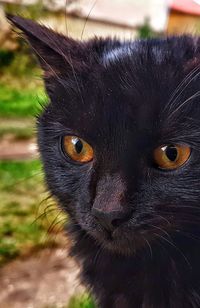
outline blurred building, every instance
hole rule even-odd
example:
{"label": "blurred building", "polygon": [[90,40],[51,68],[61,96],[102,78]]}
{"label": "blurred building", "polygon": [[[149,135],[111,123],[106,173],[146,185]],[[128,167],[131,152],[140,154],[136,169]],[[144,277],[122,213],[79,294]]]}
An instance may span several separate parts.
{"label": "blurred building", "polygon": [[199,34],[200,32],[200,0],[172,0],[170,6],[170,11],[167,30],[169,34],[177,34],[186,33]]}
{"label": "blurred building", "polygon": [[[138,36],[138,31],[146,22],[154,33],[162,34],[165,33],[171,34],[184,33],[191,33],[195,34],[200,32],[200,0],[108,0],[19,0],[0,0],[0,26],[1,30],[0,37],[0,44],[2,47],[4,41],[9,37],[9,27],[4,17],[2,8],[7,4],[15,4],[15,9],[14,13],[21,13],[21,8],[33,5],[38,5],[46,11],[50,12],[50,14],[39,15],[39,20],[56,30],[70,35],[75,38],[86,38],[94,36],[116,36],[120,38],[134,38]],[[64,14],[67,13],[67,18]]]}

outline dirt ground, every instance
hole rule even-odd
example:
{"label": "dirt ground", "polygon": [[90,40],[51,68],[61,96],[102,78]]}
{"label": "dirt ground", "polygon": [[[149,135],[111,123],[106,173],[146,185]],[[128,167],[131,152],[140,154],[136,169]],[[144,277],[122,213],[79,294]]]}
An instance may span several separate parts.
{"label": "dirt ground", "polygon": [[35,158],[38,156],[36,141],[35,139],[25,140],[19,140],[17,141],[13,139],[12,135],[7,135],[7,136],[1,139],[0,140],[0,160],[21,160]]}
{"label": "dirt ground", "polygon": [[0,160],[21,160],[28,159],[37,158],[38,154],[38,151],[36,141],[36,137],[34,136],[29,137],[31,138],[20,138],[22,139],[16,138],[16,137],[14,132],[16,127],[18,129],[22,129],[31,128],[34,132],[35,130],[35,124],[33,120],[27,119],[2,119],[1,117],[0,124],[0,131],[3,129],[11,129],[14,131],[11,133],[7,133],[2,136],[0,136]]}
{"label": "dirt ground", "polygon": [[72,295],[82,293],[84,289],[80,284],[77,276],[79,272],[78,266],[74,262],[68,255],[68,248],[58,248],[56,249],[45,249],[40,251],[28,258],[24,259],[18,259],[8,264],[0,269],[0,308],[50,308],[66,307],[67,304]]}

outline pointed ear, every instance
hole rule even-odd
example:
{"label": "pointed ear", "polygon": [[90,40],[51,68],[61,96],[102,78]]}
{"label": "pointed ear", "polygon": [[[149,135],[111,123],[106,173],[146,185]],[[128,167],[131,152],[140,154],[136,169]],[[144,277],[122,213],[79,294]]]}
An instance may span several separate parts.
{"label": "pointed ear", "polygon": [[57,33],[50,29],[31,20],[20,17],[7,14],[7,19],[14,25],[21,30],[30,44],[32,48],[38,59],[41,66],[44,71],[45,78],[57,77],[60,75],[64,75],[68,77],[72,74],[74,70],[78,71],[82,69],[86,64],[86,59],[87,57],[82,43],[69,38]]}

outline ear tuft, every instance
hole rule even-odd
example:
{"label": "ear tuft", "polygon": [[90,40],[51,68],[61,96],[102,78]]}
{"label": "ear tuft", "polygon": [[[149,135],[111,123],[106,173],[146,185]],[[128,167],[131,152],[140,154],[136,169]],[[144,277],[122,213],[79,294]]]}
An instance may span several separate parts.
{"label": "ear tuft", "polygon": [[37,23],[29,19],[24,18],[20,16],[10,15],[12,14],[6,14],[7,19],[15,26],[23,32],[27,37],[28,38],[31,36],[37,38],[41,37],[43,31],[43,37],[45,31],[50,31],[47,27],[40,25]]}
{"label": "ear tuft", "polygon": [[63,71],[68,76],[72,75],[72,71],[78,69],[80,70],[86,61],[88,55],[84,48],[82,43],[73,39],[60,34],[52,30],[47,27],[29,19],[18,16],[7,14],[7,19],[15,26],[22,31],[37,57],[43,70],[45,71],[45,76],[51,76],[57,72],[62,75]]}
{"label": "ear tuft", "polygon": [[19,29],[24,30],[25,30],[26,23],[31,21],[29,20],[19,16],[14,15],[7,13],[6,12],[6,17],[12,24],[17,26]]}
{"label": "ear tuft", "polygon": [[29,19],[24,18],[20,16],[16,16],[9,14],[7,14],[7,18],[10,22],[24,33],[29,42],[32,46],[33,47],[37,47],[35,46],[34,46],[35,40],[40,41],[40,45],[42,44],[47,46],[56,52],[62,54],[62,52],[59,46],[58,42],[62,41],[63,42],[65,46],[67,40],[69,44],[71,42],[74,40],[64,37],[63,35],[59,34],[45,26],[33,21]]}

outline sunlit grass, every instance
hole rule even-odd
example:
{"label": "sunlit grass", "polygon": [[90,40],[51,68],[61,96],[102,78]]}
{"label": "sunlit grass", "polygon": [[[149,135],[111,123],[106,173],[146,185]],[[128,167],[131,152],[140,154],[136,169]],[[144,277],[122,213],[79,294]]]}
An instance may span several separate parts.
{"label": "sunlit grass", "polygon": [[40,112],[41,108],[41,103],[42,105],[45,99],[44,96],[42,89],[31,89],[27,87],[27,90],[25,87],[23,90],[19,88],[6,85],[2,83],[0,83],[0,117],[31,117],[36,115]]}
{"label": "sunlit grass", "polygon": [[94,302],[91,297],[86,294],[83,295],[78,297],[72,297],[69,304],[67,308],[94,308],[96,307],[94,303]]}
{"label": "sunlit grass", "polygon": [[[41,169],[41,165],[39,161],[35,160],[34,161],[18,162],[0,162],[0,194],[1,198],[0,213],[0,265],[17,256],[26,254],[30,251],[38,248],[57,245],[56,238],[56,233],[61,230],[60,224],[56,225],[56,230],[50,227],[53,221],[57,222],[55,218],[59,219],[57,207],[50,200],[41,202],[47,197],[45,191]],[[45,214],[45,208],[47,213],[50,209],[50,213]]]}

